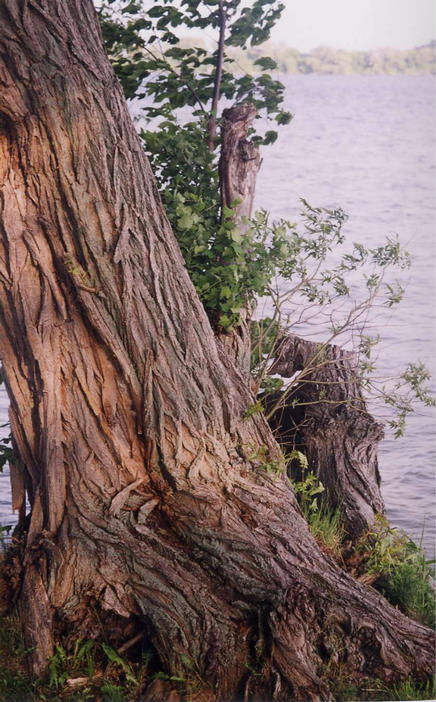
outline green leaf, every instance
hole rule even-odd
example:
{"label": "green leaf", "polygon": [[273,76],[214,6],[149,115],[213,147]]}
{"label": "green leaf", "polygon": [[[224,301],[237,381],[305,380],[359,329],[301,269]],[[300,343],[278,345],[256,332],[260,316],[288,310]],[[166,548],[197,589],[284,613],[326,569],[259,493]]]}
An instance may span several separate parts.
{"label": "green leaf", "polygon": [[195,667],[192,661],[187,655],[182,653],[180,656],[182,661],[187,668],[192,671],[196,670],[195,669]]}
{"label": "green leaf", "polygon": [[266,145],[274,143],[277,140],[278,134],[276,131],[272,130],[268,130],[265,134],[265,135],[263,139],[263,144]]}
{"label": "green leaf", "polygon": [[234,210],[228,207],[224,206],[223,206],[222,210],[223,218],[232,218],[234,215]]}
{"label": "green leaf", "polygon": [[137,684],[137,681],[133,673],[131,666],[119,655],[117,651],[104,642],[102,642],[102,648],[105,654],[110,661],[119,665],[122,669],[126,675],[126,679],[134,684]]}
{"label": "green leaf", "polygon": [[280,125],[285,125],[289,124],[292,120],[293,116],[291,112],[283,111],[279,111],[275,118],[276,122]]}
{"label": "green leaf", "polygon": [[219,318],[219,323],[222,328],[226,330],[230,328],[232,323],[230,318],[226,315],[222,314]]}
{"label": "green leaf", "polygon": [[193,214],[186,212],[178,219],[177,224],[178,228],[183,230],[187,230],[191,229],[194,223],[195,218]]}
{"label": "green leaf", "polygon": [[273,70],[277,68],[277,63],[272,59],[268,57],[260,57],[254,61],[254,65],[259,65],[262,69],[263,70]]}
{"label": "green leaf", "polygon": [[308,467],[308,461],[306,456],[302,452],[297,450],[294,450],[290,453],[289,458],[291,460],[295,459],[299,462],[300,467],[307,471]]}
{"label": "green leaf", "polygon": [[238,228],[233,228],[231,231],[231,238],[233,242],[237,243],[241,243],[242,241],[242,236]]}
{"label": "green leaf", "polygon": [[232,292],[229,286],[223,286],[221,289],[221,297],[223,297],[227,299],[231,297],[232,296]]}

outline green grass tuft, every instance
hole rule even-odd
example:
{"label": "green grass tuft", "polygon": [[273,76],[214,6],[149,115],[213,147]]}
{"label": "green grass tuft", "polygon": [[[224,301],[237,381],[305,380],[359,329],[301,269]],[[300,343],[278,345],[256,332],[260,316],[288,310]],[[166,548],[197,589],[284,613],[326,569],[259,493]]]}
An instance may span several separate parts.
{"label": "green grass tuft", "polygon": [[334,698],[338,702],[400,702],[424,700],[435,700],[436,688],[434,680],[424,682],[414,680],[410,677],[401,682],[388,686],[381,679],[372,679],[364,677],[359,681],[351,681],[344,676],[339,674],[337,678],[328,681]]}
{"label": "green grass tuft", "polygon": [[5,617],[0,617],[0,702],[21,702],[37,700],[36,691],[36,683],[25,674],[24,667],[24,662],[26,654],[20,623],[16,615],[10,615]]}
{"label": "green grass tuft", "polygon": [[434,700],[436,696],[436,688],[435,681],[429,681],[426,683],[416,683],[410,677],[408,679],[393,686],[389,692],[390,693],[387,699],[395,701],[420,700]]}
{"label": "green grass tuft", "polygon": [[411,617],[435,629],[435,594],[425,555],[418,552],[414,558],[398,564],[389,575],[385,584],[381,588],[382,592],[392,604],[396,604]]}
{"label": "green grass tuft", "polygon": [[301,481],[290,480],[302,511],[307,520],[311,532],[323,550],[327,552],[334,557],[340,557],[345,534],[345,530],[342,521],[340,507],[332,508],[321,495],[325,489],[322,483],[314,473],[307,470],[308,466],[306,457],[299,451],[294,451],[287,456],[287,460],[296,460],[301,468],[302,477]]}
{"label": "green grass tuft", "polygon": [[398,606],[409,616],[430,627],[435,628],[435,611],[434,562],[428,560],[423,549],[402,531],[391,527],[385,518],[379,515],[370,531],[356,544],[356,549],[367,556],[365,568],[368,573],[376,576],[373,584],[391,603]]}
{"label": "green grass tuft", "polygon": [[341,511],[339,507],[335,509],[330,508],[325,501],[321,501],[320,507],[315,511],[310,512],[307,516],[309,527],[312,534],[323,549],[335,557],[340,555],[345,534],[345,530],[341,518]]}

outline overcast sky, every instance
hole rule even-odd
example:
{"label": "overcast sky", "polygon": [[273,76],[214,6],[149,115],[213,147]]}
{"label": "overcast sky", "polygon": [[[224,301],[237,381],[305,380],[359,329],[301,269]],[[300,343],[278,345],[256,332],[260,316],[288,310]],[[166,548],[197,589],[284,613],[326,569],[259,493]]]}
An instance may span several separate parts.
{"label": "overcast sky", "polygon": [[425,44],[436,37],[435,18],[436,0],[283,0],[286,8],[278,25],[273,31],[272,38],[275,42],[283,42],[302,51],[306,51],[321,45],[329,45],[336,48],[355,49],[369,49],[389,46],[393,48],[406,49]]}

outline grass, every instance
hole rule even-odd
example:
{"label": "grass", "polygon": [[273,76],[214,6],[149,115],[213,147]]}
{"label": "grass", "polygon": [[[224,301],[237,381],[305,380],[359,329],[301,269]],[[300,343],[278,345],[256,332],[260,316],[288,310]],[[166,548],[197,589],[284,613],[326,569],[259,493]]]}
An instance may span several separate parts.
{"label": "grass", "polygon": [[435,599],[434,576],[434,561],[428,560],[422,546],[418,545],[403,532],[391,527],[386,519],[379,515],[373,526],[359,541],[356,545],[356,552],[362,554],[364,571],[373,576],[373,584],[392,604],[397,606],[409,616],[435,629]]}
{"label": "grass", "polygon": [[409,677],[405,680],[389,687],[380,680],[371,680],[364,677],[359,684],[352,684],[346,679],[339,679],[332,684],[332,690],[334,699],[340,702],[378,701],[383,702],[400,702],[424,700],[434,700],[436,695],[436,690],[435,681],[422,682],[416,681]]}
{"label": "grass", "polygon": [[147,673],[151,655],[142,654],[138,662],[130,664],[108,645],[94,641],[77,641],[72,652],[67,653],[61,646],[57,646],[49,664],[47,680],[39,680],[26,674],[25,665],[26,651],[18,618],[16,614],[0,617],[0,702],[36,702],[61,699],[65,702],[81,702],[87,700],[97,700],[107,702],[123,702],[128,699],[138,699],[145,686],[153,677]]}
{"label": "grass", "polygon": [[[417,545],[404,531],[391,527],[385,516],[377,515],[373,525],[359,540],[350,554],[346,556],[344,549],[345,531],[342,522],[340,508],[332,509],[321,495],[324,490],[322,484],[314,474],[306,471],[308,466],[301,459],[302,477],[301,482],[291,481],[311,532],[323,551],[342,562],[343,567],[353,575],[370,583],[385,596],[390,603],[398,607],[410,617],[430,627],[435,628],[435,612],[434,561],[428,560],[421,544]],[[357,560],[358,568],[353,568]]]}
{"label": "grass", "polygon": [[[166,695],[170,689],[177,690],[181,700],[214,700],[214,694],[199,674],[194,663],[188,659],[183,660],[186,670],[186,677],[170,677],[161,672],[153,673],[149,670],[150,657],[144,656],[136,663],[127,662],[111,649],[105,653],[101,644],[94,641],[76,642],[74,649],[69,655],[59,645],[51,660],[48,678],[44,681],[28,677],[24,671],[25,650],[19,622],[15,614],[0,618],[0,702],[48,702],[58,700],[64,702],[123,702],[141,699],[141,695],[150,682],[162,680],[170,683],[169,687],[163,688]],[[334,665],[327,678],[335,700],[346,702],[365,700],[388,700],[397,701],[434,699],[436,690],[433,682],[421,683],[409,678],[390,687],[379,680],[363,678],[356,684],[340,674]],[[68,681],[81,679],[80,683],[73,685]]]}
{"label": "grass", "polygon": [[177,676],[169,676],[159,670],[160,663],[151,651],[135,652],[133,661],[128,661],[106,643],[92,640],[76,641],[72,651],[68,652],[58,644],[49,663],[47,676],[43,681],[26,675],[25,662],[26,655],[20,623],[16,615],[0,616],[0,702],[95,702],[124,702],[142,699],[145,691],[151,684],[158,697],[188,700],[214,700],[213,690],[204,682],[194,661],[182,654],[181,665],[185,672]]}
{"label": "grass", "polygon": [[307,516],[309,527],[312,534],[323,550],[334,556],[339,556],[341,553],[345,532],[342,522],[340,508],[332,509],[322,500],[320,507],[315,511],[311,511]]}
{"label": "grass", "polygon": [[388,576],[386,584],[381,587],[382,592],[392,604],[397,604],[411,617],[435,629],[435,595],[424,554],[417,554],[412,560],[407,560],[397,565]]}
{"label": "grass", "polygon": [[396,701],[411,700],[434,700],[436,696],[436,689],[435,680],[424,683],[416,683],[410,677],[408,679],[394,686],[390,690],[387,699]]}
{"label": "grass", "polygon": [[35,681],[26,676],[24,664],[26,654],[20,624],[17,615],[11,615],[0,619],[0,698],[1,702],[21,702],[25,700],[37,700]]}
{"label": "grass", "polygon": [[288,460],[296,460],[301,470],[301,481],[290,480],[297,497],[301,509],[307,520],[310,530],[322,549],[334,557],[340,557],[345,534],[345,530],[343,526],[340,507],[331,508],[325,499],[321,496],[324,491],[324,487],[315,474],[307,470],[307,459],[300,451],[294,451],[288,456]]}

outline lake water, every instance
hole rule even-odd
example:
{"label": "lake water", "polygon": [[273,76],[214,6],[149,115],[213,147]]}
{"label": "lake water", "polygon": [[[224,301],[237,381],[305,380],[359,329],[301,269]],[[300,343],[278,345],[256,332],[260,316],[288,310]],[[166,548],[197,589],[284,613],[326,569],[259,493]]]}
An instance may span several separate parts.
{"label": "lake water", "polygon": [[[412,255],[413,263],[404,300],[394,313],[377,321],[383,338],[378,361],[379,372],[386,376],[397,375],[409,361],[421,360],[435,373],[435,190],[434,126],[435,114],[434,81],[432,77],[393,76],[297,76],[286,78],[286,107],[296,115],[290,126],[281,129],[278,143],[263,150],[264,159],[257,186],[257,204],[271,211],[274,216],[297,220],[300,209],[299,197],[303,197],[316,206],[340,206],[351,216],[344,230],[348,239],[372,246],[379,245],[385,236],[397,233]],[[418,538],[425,522],[425,545],[429,553],[433,553],[435,538],[435,410],[422,408],[409,421],[405,437],[398,440],[387,437],[380,446],[380,463],[383,494],[391,522]],[[0,478],[0,522],[7,523],[11,520],[9,480],[4,473]],[[0,425],[7,420],[7,401],[2,387],[0,393]]]}

